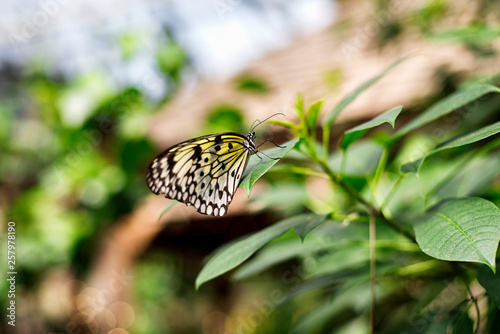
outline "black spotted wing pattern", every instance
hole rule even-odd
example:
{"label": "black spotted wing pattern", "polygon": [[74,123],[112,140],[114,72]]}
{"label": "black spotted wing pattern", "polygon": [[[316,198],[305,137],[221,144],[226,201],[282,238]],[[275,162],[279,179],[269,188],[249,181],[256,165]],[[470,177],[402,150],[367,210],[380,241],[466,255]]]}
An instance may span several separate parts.
{"label": "black spotted wing pattern", "polygon": [[254,139],[256,134],[252,132],[245,136],[235,133],[215,134],[196,138],[174,145],[163,152],[151,162],[147,172],[147,183],[152,192],[156,194],[162,193],[166,197],[195,207],[199,213],[216,216],[222,216],[226,214],[247,163],[250,154],[255,151]]}

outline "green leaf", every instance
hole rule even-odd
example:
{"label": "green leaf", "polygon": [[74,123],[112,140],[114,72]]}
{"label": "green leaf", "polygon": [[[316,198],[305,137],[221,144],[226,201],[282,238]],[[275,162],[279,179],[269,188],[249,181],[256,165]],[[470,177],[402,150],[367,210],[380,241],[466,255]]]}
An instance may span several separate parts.
{"label": "green leaf", "polygon": [[240,77],[235,80],[236,88],[237,90],[258,93],[266,93],[270,91],[270,87],[265,81],[264,79],[258,77],[250,76],[244,76]]}
{"label": "green leaf", "polygon": [[295,106],[295,108],[300,119],[304,119],[305,114],[304,107],[304,102],[303,97],[301,94],[297,94]]}
{"label": "green leaf", "polygon": [[268,123],[284,127],[289,129],[294,130],[296,129],[296,125],[293,123],[287,121],[273,120],[269,120]]}
{"label": "green leaf", "polygon": [[295,231],[297,235],[297,237],[298,235],[303,243],[307,234],[318,227],[318,226],[324,222],[324,219],[320,220],[321,219],[313,219],[308,221],[307,221],[295,227]]}
{"label": "green leaf", "polygon": [[349,130],[344,133],[344,137],[341,144],[341,148],[344,150],[350,145],[356,141],[360,138],[370,129],[380,125],[384,123],[389,123],[394,129],[395,121],[396,117],[399,115],[403,108],[402,106],[398,106],[384,113],[379,115],[371,120],[355,127]]}
{"label": "green leaf", "polygon": [[435,321],[432,321],[426,329],[424,333],[425,334],[438,334],[447,333],[448,324],[448,320],[446,319],[439,319]]}
{"label": "green leaf", "polygon": [[462,311],[460,313],[452,324],[453,327],[452,334],[472,334],[474,333],[472,320],[469,317],[467,311]]}
{"label": "green leaf", "polygon": [[311,254],[318,250],[318,246],[315,242],[317,238],[307,238],[306,241],[302,242],[296,238],[287,240],[276,243],[271,243],[267,245],[255,256],[251,259],[247,261],[239,267],[231,278],[234,280],[241,280],[261,272],[271,267],[297,257],[303,257]]}
{"label": "green leaf", "polygon": [[164,214],[165,214],[169,211],[175,206],[181,202],[179,202],[174,200],[161,212],[158,218],[158,222],[160,222],[160,221]]}
{"label": "green leaf", "polygon": [[[248,196],[249,196],[252,188],[256,181],[280,160],[274,160],[262,155],[260,152],[251,156],[248,163],[239,186],[244,188]],[[296,144],[300,138],[296,138],[286,143],[279,146],[282,147],[277,147],[267,150],[263,152],[270,157],[275,158],[281,158],[287,154]]]}
{"label": "green leaf", "polygon": [[[450,166],[451,167],[445,178],[441,179],[438,184],[433,181],[434,185],[428,192],[428,196],[432,196],[443,199],[453,197],[466,197],[483,192],[494,184],[495,180],[498,176],[498,166],[500,166],[500,155],[494,153],[482,156],[478,156],[475,154],[473,158],[468,154],[462,156],[454,161]],[[444,164],[441,160],[438,165],[443,166]],[[500,137],[498,141],[500,145]]]}
{"label": "green leaf", "polygon": [[417,242],[424,253],[441,260],[475,262],[486,264],[495,272],[495,257],[500,237],[500,210],[492,203],[482,198],[472,197],[471,198],[455,199],[446,201],[436,207],[428,214],[414,224],[414,228]]}
{"label": "green leaf", "polygon": [[497,122],[490,125],[447,142],[439,146],[433,150],[429,152],[422,157],[412,162],[406,163],[401,166],[401,170],[402,172],[418,174],[419,169],[425,160],[430,156],[436,153],[444,150],[466,145],[479,141],[494,135],[500,133],[500,122]]}
{"label": "green leaf", "polygon": [[500,309],[500,273],[495,274],[490,270],[485,267],[483,267],[478,270],[477,278],[480,284],[484,287],[492,301],[496,304],[497,308]]}
{"label": "green leaf", "polygon": [[357,88],[350,94],[343,99],[334,109],[326,119],[323,126],[331,126],[335,121],[337,117],[343,109],[349,105],[350,103],[356,99],[356,97],[384,76],[395,67],[407,59],[409,57],[406,57],[392,64],[379,74],[376,76],[365,82]]}
{"label": "green leaf", "polygon": [[307,118],[308,125],[310,129],[315,128],[318,117],[320,113],[323,102],[323,100],[319,100],[311,105],[308,110],[306,118]]}
{"label": "green leaf", "polygon": [[234,243],[217,251],[200,272],[196,280],[195,285],[197,290],[203,283],[221,275],[237,266],[247,259],[269,241],[281,235],[292,228],[301,228],[301,225],[313,225],[321,223],[325,220],[325,216],[318,216],[314,214],[304,214],[283,220],[256,233],[244,239]]}
{"label": "green leaf", "polygon": [[498,27],[493,27],[488,25],[478,24],[471,24],[470,26],[464,27],[429,34],[429,38],[440,40],[453,40],[464,43],[468,44],[485,43],[489,43],[498,38],[499,32]]}
{"label": "green leaf", "polygon": [[327,275],[335,274],[353,269],[365,267],[366,268],[370,258],[370,254],[368,249],[360,244],[354,244],[352,245],[347,245],[340,249],[330,252],[326,255],[316,260],[315,267],[308,273],[308,277],[317,277]]}
{"label": "green leaf", "polygon": [[[370,302],[370,285],[363,279],[355,278],[351,278],[343,285],[331,300],[326,301],[323,305],[319,305],[299,319],[291,333],[318,333],[320,328],[346,310],[350,310],[357,313],[361,313],[369,308]],[[377,296],[381,296],[382,290],[378,285],[376,289]]]}
{"label": "green leaf", "polygon": [[377,167],[383,148],[379,145],[371,141],[367,140],[357,142],[352,145],[348,151],[337,151],[332,155],[328,162],[329,166],[336,172],[341,173],[342,159],[344,159],[344,170],[346,171],[346,175],[357,176],[365,176],[374,172]]}
{"label": "green leaf", "polygon": [[500,88],[490,85],[477,85],[467,89],[456,92],[434,104],[421,114],[396,132],[393,138],[396,140],[410,132],[443,116],[481,97],[482,96],[493,92],[500,93]]}

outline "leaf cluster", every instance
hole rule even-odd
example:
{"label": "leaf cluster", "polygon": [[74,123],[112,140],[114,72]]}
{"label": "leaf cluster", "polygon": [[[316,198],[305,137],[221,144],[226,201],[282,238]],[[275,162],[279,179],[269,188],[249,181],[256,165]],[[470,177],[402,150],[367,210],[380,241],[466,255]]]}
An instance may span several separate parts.
{"label": "leaf cluster", "polygon": [[[306,108],[302,96],[298,96],[295,105],[298,123],[276,120],[270,122],[291,130],[296,138],[265,153],[274,157],[283,157],[288,154],[276,168],[269,170],[277,161],[252,157],[241,185],[249,193],[256,180],[269,171],[272,187],[260,199],[283,214],[283,219],[265,229],[224,246],[213,254],[197,277],[196,288],[208,281],[239,266],[232,279],[239,280],[292,263],[298,263],[297,286],[290,287],[286,269],[281,277],[282,285],[289,290],[282,304],[314,295],[316,305],[301,307],[300,316],[293,325],[297,333],[310,332],[329,325],[335,315],[344,315],[339,326],[350,326],[376,310],[375,321],[377,328],[386,331],[442,328],[476,330],[481,323],[494,326],[499,313],[497,261],[497,250],[500,238],[499,171],[500,121],[484,125],[484,120],[497,111],[487,107],[498,98],[499,88],[488,83],[468,85],[431,105],[405,124],[394,129],[403,106],[395,106],[376,117],[343,132],[337,150],[331,150],[333,126],[339,114],[359,95],[396,67],[403,59],[361,85],[344,99],[330,112],[322,114],[323,101],[319,101]],[[461,127],[448,127],[445,119],[454,116],[459,118]],[[478,299],[487,298],[491,306],[488,310],[479,310]],[[472,286],[479,281],[485,294],[471,294]],[[443,301],[443,293],[453,290],[456,298]],[[394,305],[405,305],[388,320]],[[476,309],[476,319],[469,316],[469,308]],[[445,307],[435,310],[435,303],[443,303]],[[482,113],[484,117],[478,122],[476,116]],[[441,321],[434,323],[434,316],[439,316]],[[378,295],[376,304],[371,296]]]}

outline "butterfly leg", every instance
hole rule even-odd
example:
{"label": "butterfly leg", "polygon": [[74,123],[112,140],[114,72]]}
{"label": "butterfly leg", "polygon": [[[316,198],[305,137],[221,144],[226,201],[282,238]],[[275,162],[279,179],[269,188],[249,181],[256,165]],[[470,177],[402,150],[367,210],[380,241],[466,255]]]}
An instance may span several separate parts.
{"label": "butterfly leg", "polygon": [[264,155],[270,159],[275,160],[279,160],[282,158],[274,158],[268,155],[262,151],[254,150],[253,152],[258,158],[262,160],[262,157],[258,154],[260,153]]}
{"label": "butterfly leg", "polygon": [[259,156],[257,152],[259,152],[266,156],[267,157],[273,160],[280,160],[280,158],[275,158],[271,157],[263,152],[258,150],[258,148],[262,146],[264,144],[269,141],[270,142],[276,146],[282,148],[284,148],[284,146],[282,146],[278,145],[271,140],[270,139],[266,139],[265,141],[261,143],[257,146],[256,146],[254,151],[252,152],[254,153],[261,159],[263,158]]}
{"label": "butterfly leg", "polygon": [[275,143],[271,140],[270,139],[266,139],[265,141],[259,144],[256,148],[258,148],[264,144],[269,141],[270,142],[275,145],[275,146],[280,148],[284,148],[286,146],[281,146]]}

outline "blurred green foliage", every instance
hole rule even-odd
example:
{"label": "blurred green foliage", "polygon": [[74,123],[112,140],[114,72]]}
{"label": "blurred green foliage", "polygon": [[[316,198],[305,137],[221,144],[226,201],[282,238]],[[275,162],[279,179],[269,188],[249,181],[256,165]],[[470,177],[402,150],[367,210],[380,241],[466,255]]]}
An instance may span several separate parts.
{"label": "blurred green foliage", "polygon": [[[293,184],[276,176],[264,195],[256,199],[284,217],[272,226],[223,246],[214,252],[196,279],[195,288],[241,265],[232,278],[239,281],[271,269],[280,274],[281,288],[288,290],[282,301],[271,303],[272,308],[289,307],[292,300],[301,304],[296,316],[281,326],[292,328],[291,333],[323,333],[329,328],[357,327],[361,323],[368,323],[370,313],[375,314],[373,326],[382,332],[410,332],[416,328],[412,317],[419,319],[419,328],[429,331],[439,329],[463,330],[471,334],[474,326],[483,326],[496,317],[496,297],[500,290],[494,285],[498,245],[500,240],[500,189],[498,164],[500,147],[499,88],[484,82],[480,84],[467,83],[458,91],[436,102],[392,134],[382,130],[387,122],[393,127],[403,107],[395,107],[369,121],[343,132],[343,140],[335,152],[329,151],[330,140],[318,141],[317,128],[325,128],[345,107],[393,68],[399,62],[361,85],[337,105],[322,124],[318,117],[323,102],[317,102],[306,108],[300,94],[295,105],[299,124],[281,121],[273,122],[294,131],[299,140],[294,142],[296,152],[282,160],[278,173],[301,174],[305,177]],[[485,282],[486,294],[467,297],[476,277],[478,262],[491,268],[489,280]],[[474,321],[466,312],[486,296],[489,307]],[[404,305],[402,312],[388,321],[383,320],[398,303]],[[495,121],[485,126],[483,121],[475,122],[468,114],[478,114]],[[447,126],[446,121],[434,123],[456,113],[455,127]],[[439,325],[428,320],[427,311],[443,319]],[[417,294],[407,290],[406,284],[419,285]],[[265,325],[251,328],[258,333],[266,333]],[[295,282],[297,291],[289,291],[290,280]],[[461,266],[437,260],[462,261]],[[451,289],[454,298],[441,297]],[[304,241],[298,244],[294,233]],[[496,103],[497,108],[489,108],[490,103]],[[445,306],[433,309],[435,303]],[[331,181],[321,183],[317,178]],[[370,299],[374,292],[378,299]]]}
{"label": "blurred green foliage", "polygon": [[449,5],[446,0],[429,0],[421,7],[416,9],[413,14],[410,18],[412,24],[416,25],[418,28],[424,32],[427,32],[432,29],[432,28],[437,21],[445,17]]}
{"label": "blurred green foliage", "polygon": [[246,123],[243,116],[243,111],[238,107],[234,105],[226,104],[221,104],[216,106],[215,106],[210,110],[208,112],[207,119],[202,134],[210,133],[235,132],[245,134],[248,130],[246,127]]}
{"label": "blurred green foliage", "polygon": [[160,68],[164,74],[168,77],[172,79],[175,84],[178,84],[181,77],[180,77],[182,70],[186,65],[187,61],[187,56],[183,50],[175,42],[171,41],[161,46],[157,53],[158,63]]}
{"label": "blurred green foliage", "polygon": [[245,75],[247,76],[242,76],[238,77],[235,81],[236,87],[237,90],[245,92],[263,93],[267,93],[271,90],[268,85],[264,79],[253,76]]}
{"label": "blurred green foliage", "polygon": [[[417,245],[405,236],[413,236],[411,226],[423,210],[451,197],[479,196],[500,206],[498,138],[441,152],[424,163],[417,177],[410,175],[401,176],[401,165],[420,157],[413,154],[498,121],[499,98],[490,94],[438,120],[439,127],[420,129],[392,147],[389,125],[374,129],[344,150],[337,150],[331,134],[342,132],[333,124],[338,113],[330,113],[328,125],[320,124],[321,102],[306,109],[302,100],[296,102],[299,124],[274,120],[300,137],[299,146],[264,176],[268,186],[254,201],[274,214],[277,221],[309,212],[328,217],[301,242],[293,228],[272,240],[238,268],[233,277],[237,282],[229,287],[219,280],[205,284],[197,293],[192,289],[198,264],[181,251],[166,249],[150,251],[136,261],[131,291],[136,319],[130,333],[200,333],[206,314],[216,306],[227,315],[228,328],[253,333],[305,332],[309,333],[368,332],[369,304],[369,210],[360,203],[360,198],[378,208],[376,245],[377,305],[376,328],[388,332],[435,330],[462,328],[470,334],[472,320],[468,315],[475,302],[467,299],[467,287],[477,279],[489,294],[497,287],[498,275],[483,265],[476,277],[476,264],[446,264],[423,253]],[[148,192],[144,182],[144,170],[157,151],[146,136],[147,124],[161,104],[148,98],[147,86],[119,87],[98,68],[72,78],[59,73],[48,72],[41,61],[27,64],[22,68],[4,64],[0,78],[0,180],[1,210],[4,216],[15,221],[18,240],[17,286],[19,303],[37,299],[42,280],[53,268],[63,268],[84,280],[106,229],[123,215],[129,213]],[[431,42],[464,44],[476,57],[494,57],[499,28],[494,20],[486,21],[485,15],[498,16],[498,2],[481,1],[472,21],[447,26],[454,3],[442,0],[429,0],[406,15],[393,15],[381,21],[375,38],[379,47],[387,46],[408,30],[415,29]],[[161,100],[166,102],[179,86],[185,69],[190,66],[188,54],[167,35],[155,51],[158,69],[169,88]],[[209,111],[206,123],[200,134],[229,131],[247,133],[249,123],[239,105],[221,104]],[[419,101],[414,107],[418,112],[460,87],[464,89],[480,82],[498,85],[498,74],[494,71],[489,78],[458,76],[442,71],[449,83],[429,101]],[[132,61],[142,48],[140,33],[130,32],[117,39],[124,62]],[[235,88],[244,93],[273,93],[264,78],[244,76],[235,80]],[[481,316],[492,333],[499,328],[499,310],[488,297],[488,307]],[[324,81],[334,90],[343,77],[338,68],[324,74]],[[403,231],[395,231],[383,218],[396,219]],[[58,332],[64,324],[47,321],[45,327]],[[0,296],[6,296],[7,284],[4,279],[0,283]],[[395,2],[376,1],[383,10]],[[451,298],[440,308],[443,295]]]}
{"label": "blurred green foliage", "polygon": [[[144,171],[152,156],[156,154],[156,150],[146,135],[149,120],[159,105],[145,96],[144,87],[131,87],[119,88],[99,70],[94,70],[70,79],[48,74],[40,66],[36,65],[23,70],[5,65],[3,69],[11,75],[2,77],[2,85],[7,88],[1,91],[0,108],[2,121],[0,125],[1,160],[0,169],[0,181],[2,192],[2,210],[9,219],[15,221],[18,240],[17,273],[18,302],[22,304],[21,295],[35,292],[43,276],[55,268],[69,268],[76,273],[77,278],[83,279],[96,254],[92,253],[106,228],[121,216],[132,211],[136,203],[148,193],[144,183]],[[170,82],[176,82],[184,63],[178,46],[171,42],[161,48],[159,62]],[[125,59],[132,57],[138,44],[132,35],[122,37]],[[0,293],[5,297],[7,287],[5,282],[0,282]]]}

